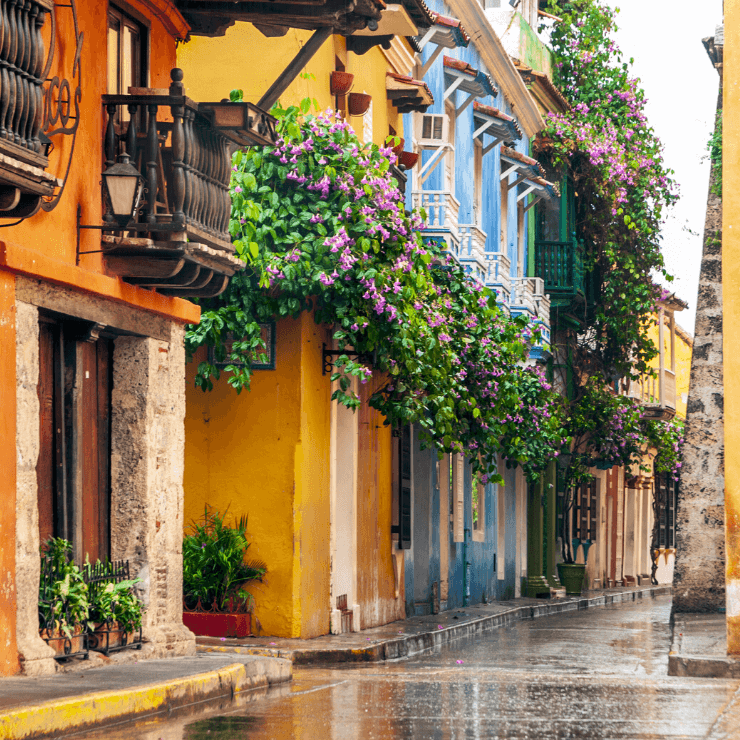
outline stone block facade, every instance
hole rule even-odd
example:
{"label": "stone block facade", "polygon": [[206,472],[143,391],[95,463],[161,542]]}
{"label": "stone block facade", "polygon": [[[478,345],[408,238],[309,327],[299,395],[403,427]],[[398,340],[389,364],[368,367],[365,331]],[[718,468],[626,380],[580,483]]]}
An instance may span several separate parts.
{"label": "stone block facade", "polygon": [[[37,463],[41,453],[39,427],[39,318],[41,310],[93,322],[115,335],[113,342],[113,382],[111,402],[110,473],[110,558],[129,560],[131,576],[143,579],[137,588],[145,606],[142,658],[195,654],[195,637],[182,624],[182,566],[185,379],[184,326],[130,307],[111,308],[111,302],[78,296],[74,292],[18,277],[16,295],[16,367],[17,425],[16,546],[17,640],[21,671],[28,676],[54,672],[57,668],[52,651],[39,636],[38,611],[40,547]],[[148,331],[150,336],[132,333]]]}
{"label": "stone block facade", "polygon": [[[722,321],[722,200],[714,188],[719,174],[713,166],[711,172],[705,224],[689,391],[682,471],[678,494],[676,521],[677,551],[673,582],[673,612],[716,611],[725,604],[724,476],[724,445]],[[716,120],[721,122],[722,108],[721,84]]]}

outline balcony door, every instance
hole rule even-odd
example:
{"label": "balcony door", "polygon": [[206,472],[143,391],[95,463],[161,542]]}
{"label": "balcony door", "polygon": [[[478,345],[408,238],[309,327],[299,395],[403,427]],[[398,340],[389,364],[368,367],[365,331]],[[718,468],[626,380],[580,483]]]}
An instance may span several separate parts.
{"label": "balcony door", "polygon": [[51,536],[62,537],[72,542],[75,562],[84,562],[86,555],[92,561],[110,557],[110,502],[111,406],[113,338],[96,337],[91,323],[44,316],[40,322],[39,349],[40,450],[37,467],[39,525],[42,542]]}

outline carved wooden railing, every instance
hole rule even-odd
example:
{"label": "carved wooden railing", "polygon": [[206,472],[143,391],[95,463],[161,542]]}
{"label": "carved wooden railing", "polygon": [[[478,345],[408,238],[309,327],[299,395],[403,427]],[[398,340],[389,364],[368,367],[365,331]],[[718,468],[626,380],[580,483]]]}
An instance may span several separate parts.
{"label": "carved wooden railing", "polygon": [[107,116],[105,139],[105,166],[113,165],[124,150],[142,175],[145,183],[144,201],[138,216],[138,231],[167,232],[176,239],[202,243],[229,252],[234,252],[228,230],[230,211],[229,185],[231,164],[230,138],[214,126],[209,115],[201,111],[199,105],[185,96],[181,70],[176,69],[172,71],[172,83],[167,94],[105,95],[103,101]]}
{"label": "carved wooden railing", "polygon": [[578,244],[574,241],[557,242],[551,241],[536,241],[535,246],[535,252],[536,272],[545,280],[545,290],[554,295],[571,295],[583,290],[583,268],[581,252]]}
{"label": "carved wooden railing", "polygon": [[643,413],[650,418],[669,420],[675,415],[676,407],[676,375],[672,370],[665,368],[656,370],[656,375],[645,374],[636,380],[627,381],[626,395],[639,401],[644,407]]}
{"label": "carved wooden railing", "polygon": [[46,54],[42,37],[42,29],[47,13],[52,12],[54,6],[52,0],[0,0],[0,137],[2,145],[11,144],[25,151],[26,156],[19,157],[44,167],[46,163],[46,157],[42,150],[40,134],[44,118],[43,88],[45,81],[45,69]]}

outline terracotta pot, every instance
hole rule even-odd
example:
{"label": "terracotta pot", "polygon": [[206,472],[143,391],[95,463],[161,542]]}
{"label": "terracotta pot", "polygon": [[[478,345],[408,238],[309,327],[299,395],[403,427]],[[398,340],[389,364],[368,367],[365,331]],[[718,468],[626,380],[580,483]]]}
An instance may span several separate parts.
{"label": "terracotta pot", "polygon": [[403,151],[405,141],[404,137],[399,139],[399,143],[398,145],[393,147],[392,150],[394,154],[398,157]]}
{"label": "terracotta pot", "polygon": [[398,156],[398,162],[399,166],[406,170],[411,169],[415,166],[419,158],[419,154],[412,152],[402,151]]}
{"label": "terracotta pot", "polygon": [[251,635],[251,614],[229,613],[210,613],[183,611],[183,624],[197,636],[226,637],[243,638]]}
{"label": "terracotta pot", "polygon": [[364,93],[350,93],[348,97],[348,110],[350,115],[355,116],[363,116],[367,111],[372,100],[372,96]]}
{"label": "terracotta pot", "polygon": [[[122,647],[134,642],[135,635],[131,633],[125,633],[116,621],[110,624],[104,623],[98,625],[92,634],[88,636],[89,649],[94,651],[105,652],[113,648]],[[137,629],[136,634],[139,634]]]}
{"label": "terracotta pot", "polygon": [[61,657],[86,651],[85,636],[78,626],[71,637],[67,637],[62,631],[57,629],[53,630],[43,629],[39,631],[40,636],[55,650],[55,657]]}
{"label": "terracotta pot", "polygon": [[351,73],[340,71],[332,71],[330,77],[330,90],[332,95],[346,95],[350,90],[355,76]]}

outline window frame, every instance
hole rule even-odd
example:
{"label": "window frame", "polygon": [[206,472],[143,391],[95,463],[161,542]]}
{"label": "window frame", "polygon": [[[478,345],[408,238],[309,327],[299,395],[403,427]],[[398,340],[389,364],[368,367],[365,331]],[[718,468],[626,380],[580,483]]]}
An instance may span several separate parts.
{"label": "window frame", "polygon": [[[115,89],[111,89],[109,77],[107,81],[107,89],[110,94],[128,94],[128,88],[124,89],[123,75],[124,63],[124,49],[122,28],[126,26],[136,31],[139,39],[138,59],[133,60],[138,68],[132,78],[139,83],[132,87],[148,87],[150,71],[150,40],[151,26],[147,19],[142,16],[129,6],[121,3],[109,3],[107,11],[108,32],[109,36],[112,26],[112,21],[117,21],[119,25],[117,56],[117,78]],[[110,60],[107,56],[107,73],[110,72]],[[106,50],[108,54],[110,41],[108,36]]]}

